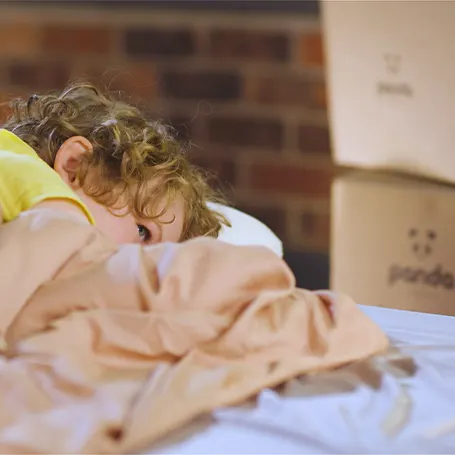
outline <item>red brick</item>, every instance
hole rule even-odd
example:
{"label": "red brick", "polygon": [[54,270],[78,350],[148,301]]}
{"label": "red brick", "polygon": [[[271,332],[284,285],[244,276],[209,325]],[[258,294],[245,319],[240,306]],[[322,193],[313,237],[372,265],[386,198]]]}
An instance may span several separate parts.
{"label": "red brick", "polygon": [[283,242],[287,242],[286,213],[283,207],[255,205],[256,204],[242,202],[235,204],[235,207],[256,218],[261,221],[273,231]]}
{"label": "red brick", "polygon": [[8,81],[10,86],[25,88],[34,91],[57,89],[62,89],[68,82],[70,74],[70,70],[68,66],[63,63],[47,62],[34,63],[23,61],[25,62],[15,62],[9,65],[6,70]]}
{"label": "red brick", "polygon": [[312,85],[310,92],[310,105],[316,108],[326,110],[327,108],[327,91],[326,86],[324,82],[317,82]]}
{"label": "red brick", "polygon": [[79,64],[73,71],[73,77],[87,79],[100,86],[110,91],[122,91],[128,99],[130,96],[134,100],[152,101],[156,96],[157,88],[157,77],[153,67],[148,64],[131,63],[121,68],[116,65],[111,66],[107,65]]}
{"label": "red brick", "polygon": [[194,119],[189,118],[184,116],[173,115],[168,122],[173,129],[173,134],[180,140],[184,141],[188,141],[192,137],[194,133],[193,131]]}
{"label": "red brick", "polygon": [[189,99],[203,99],[213,101],[233,100],[239,97],[241,92],[241,80],[237,71],[199,71],[195,72],[181,71],[166,71],[162,77],[163,87],[165,96],[172,98]]}
{"label": "red brick", "polygon": [[274,192],[296,194],[303,196],[318,197],[329,197],[332,177],[332,171],[323,169],[314,169],[289,163],[282,163],[278,162],[274,164],[264,163],[255,163],[251,164],[248,174],[250,187],[254,189],[266,192]]}
{"label": "red brick", "polygon": [[325,108],[323,100],[321,97],[321,85],[324,85],[319,81],[310,80],[306,75],[284,73],[276,75],[251,75],[246,79],[245,88],[245,95],[248,100],[261,104],[268,105],[280,105],[299,106],[311,108]]}
{"label": "red brick", "polygon": [[298,132],[298,146],[301,151],[305,153],[330,153],[331,146],[330,143],[330,136],[329,131],[327,127],[323,127],[308,125],[300,125]]}
{"label": "red brick", "polygon": [[40,28],[31,24],[13,23],[8,24],[2,24],[0,28],[0,52],[3,57],[9,56],[20,57],[35,55],[39,50],[39,44]]}
{"label": "red brick", "polygon": [[196,50],[196,38],[194,32],[189,29],[146,28],[134,28],[126,31],[124,38],[124,44],[125,50],[130,56],[135,57],[175,56],[188,56],[194,54]]}
{"label": "red brick", "polygon": [[6,102],[0,102],[0,129],[5,122],[11,114],[11,110],[9,106]]}
{"label": "red brick", "polygon": [[3,123],[4,123],[11,113],[11,109],[9,103],[9,102],[11,98],[9,95],[1,93],[0,96],[0,128]]}
{"label": "red brick", "polygon": [[322,214],[309,210],[302,212],[300,219],[300,236],[304,245],[310,246],[319,250],[328,251],[330,244],[330,216],[327,214]]}
{"label": "red brick", "polygon": [[43,33],[43,50],[47,53],[59,53],[71,56],[75,54],[82,55],[92,54],[93,55],[106,54],[111,51],[113,44],[113,37],[112,30],[105,27],[69,26],[61,26],[49,25],[44,28]]}
{"label": "red brick", "polygon": [[305,34],[301,36],[300,41],[300,53],[300,60],[303,65],[309,67],[324,67],[324,51],[321,33],[313,33],[311,34]]}
{"label": "red brick", "polygon": [[245,95],[248,100],[261,104],[273,104],[296,105],[302,106],[308,104],[308,87],[307,82],[303,77],[285,75],[279,76],[256,75],[247,77],[245,87]]}
{"label": "red brick", "polygon": [[5,121],[9,116],[12,112],[10,102],[15,99],[24,97],[24,95],[18,92],[6,91],[2,91],[0,94],[0,125],[5,122]]}
{"label": "red brick", "polygon": [[274,61],[283,62],[289,60],[290,50],[290,44],[288,35],[283,32],[260,31],[233,29],[221,29],[210,32],[210,53],[213,58],[228,59]]}
{"label": "red brick", "polygon": [[222,145],[252,147],[276,151],[282,148],[284,136],[284,131],[282,123],[278,120],[236,117],[238,118],[216,117],[212,117],[209,121],[209,138],[213,143]]}
{"label": "red brick", "polygon": [[213,178],[211,183],[216,187],[220,187],[223,188],[227,186],[234,186],[237,182],[237,172],[236,163],[232,160],[227,158],[204,154],[193,156],[190,153],[189,157],[191,162],[200,167],[210,172],[214,178]]}

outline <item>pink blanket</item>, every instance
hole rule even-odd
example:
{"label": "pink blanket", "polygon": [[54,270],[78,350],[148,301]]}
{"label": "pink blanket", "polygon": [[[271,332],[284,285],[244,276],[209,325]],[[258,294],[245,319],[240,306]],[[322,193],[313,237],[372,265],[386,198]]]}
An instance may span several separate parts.
{"label": "pink blanket", "polygon": [[247,399],[263,388],[276,385],[298,375],[330,369],[383,352],[389,346],[385,334],[358,309],[349,298],[341,296],[335,301],[308,291],[296,289],[293,276],[284,262],[267,249],[258,247],[234,247],[212,239],[196,239],[179,245],[166,244],[145,248],[135,245],[116,247],[92,228],[67,215],[47,210],[37,210],[21,214],[21,218],[0,227],[0,338],[2,349],[0,359],[0,453],[127,453],[141,448],[202,413]]}

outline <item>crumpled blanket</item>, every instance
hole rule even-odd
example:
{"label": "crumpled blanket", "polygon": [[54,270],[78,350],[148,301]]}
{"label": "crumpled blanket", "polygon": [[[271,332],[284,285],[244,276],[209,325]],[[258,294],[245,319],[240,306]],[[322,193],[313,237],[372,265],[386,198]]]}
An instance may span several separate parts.
{"label": "crumpled blanket", "polygon": [[284,262],[273,253],[263,247],[236,247],[208,238],[195,239],[181,244],[163,244],[146,248],[136,245],[115,246],[95,229],[63,213],[42,209],[25,212],[17,219],[0,227],[0,342],[0,452],[12,454],[127,453],[140,449],[201,414],[219,407],[235,404],[253,396],[263,388],[272,387],[299,375],[332,369],[386,351],[388,344],[387,336],[348,299],[340,295],[335,301],[327,296],[295,288],[294,277]]}

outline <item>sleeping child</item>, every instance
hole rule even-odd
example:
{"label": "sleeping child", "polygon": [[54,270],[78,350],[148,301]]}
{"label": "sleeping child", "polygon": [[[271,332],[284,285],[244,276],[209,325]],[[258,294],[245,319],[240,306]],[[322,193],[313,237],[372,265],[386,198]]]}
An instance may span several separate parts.
{"label": "sleeping child", "polygon": [[206,205],[219,199],[218,195],[210,188],[201,172],[189,163],[180,145],[159,122],[149,121],[139,109],[103,93],[89,83],[74,83],[59,94],[41,96],[33,95],[27,100],[12,101],[12,114],[0,131],[0,222],[7,222],[15,218],[22,212],[35,207],[49,207],[71,212],[94,225],[107,236],[119,243],[134,243],[153,244],[166,241],[176,242],[199,236],[217,236],[223,224],[229,224],[223,215]]}

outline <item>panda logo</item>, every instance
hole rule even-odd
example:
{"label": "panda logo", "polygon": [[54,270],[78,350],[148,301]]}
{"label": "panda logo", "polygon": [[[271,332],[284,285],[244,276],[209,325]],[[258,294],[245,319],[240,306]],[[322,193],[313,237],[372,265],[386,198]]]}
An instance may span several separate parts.
{"label": "panda logo", "polygon": [[413,253],[419,260],[423,260],[427,258],[432,254],[437,236],[436,232],[432,229],[424,230],[420,230],[416,228],[411,228],[408,232],[408,237],[411,242],[411,248]]}
{"label": "panda logo", "polygon": [[402,57],[397,54],[393,54],[387,53],[383,55],[386,71],[390,74],[391,74],[395,75],[399,73],[401,69]]}

